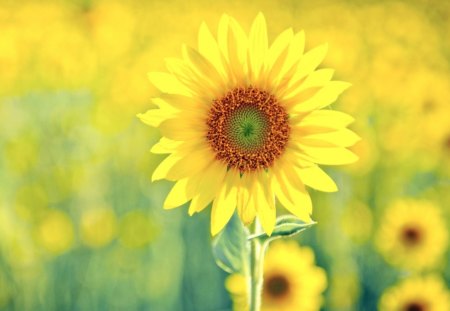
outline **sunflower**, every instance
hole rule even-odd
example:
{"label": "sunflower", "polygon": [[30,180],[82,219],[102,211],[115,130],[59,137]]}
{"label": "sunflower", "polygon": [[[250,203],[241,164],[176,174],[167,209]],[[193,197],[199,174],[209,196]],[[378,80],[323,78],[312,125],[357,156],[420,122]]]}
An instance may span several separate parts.
{"label": "sunflower", "polygon": [[[262,300],[262,306],[261,311],[280,311],[303,310],[308,311],[319,310],[323,300],[322,294],[327,285],[326,274],[322,268],[315,266],[313,251],[307,247],[299,247],[297,243],[293,241],[285,242],[280,241],[273,244],[268,250],[264,264],[264,274]],[[234,310],[241,311],[247,309],[245,278],[237,273],[229,277],[226,282],[226,286],[232,297],[233,301]]]}
{"label": "sunflower", "polygon": [[416,270],[432,267],[441,259],[446,250],[448,238],[448,233],[439,208],[433,202],[408,199],[396,201],[387,209],[385,214],[381,221],[381,225],[376,236],[376,243],[378,248],[387,261],[393,265],[399,267]]}
{"label": "sunflower", "polygon": [[379,311],[445,311],[450,310],[450,295],[442,279],[434,274],[426,277],[418,277],[407,279],[392,288],[388,288],[382,296],[379,303]]}
{"label": "sunflower", "polygon": [[317,69],[327,52],[327,44],[322,45],[304,53],[305,36],[303,30],[295,34],[291,28],[281,33],[269,47],[265,18],[260,12],[253,22],[248,36],[233,18],[223,14],[219,22],[217,40],[205,24],[200,26],[197,50],[183,45],[182,58],[166,58],[166,65],[169,72],[151,72],[148,79],[163,93],[152,101],[157,107],[137,116],[145,123],[161,130],[163,138],[151,148],[153,153],[168,154],[153,173],[152,180],[166,179],[176,182],[164,202],[164,208],[169,209],[180,206],[190,201],[189,215],[200,212],[212,202],[211,231],[214,236],[227,224],[236,208],[242,221],[249,225],[257,215],[267,235],[273,231],[278,203],[304,221],[311,222],[312,202],[304,185],[323,191],[337,191],[335,183],[317,164],[332,165],[349,164],[358,158],[346,148],[358,141],[359,137],[345,127],[354,120],[346,114],[323,108],[331,104],[351,84],[340,81],[332,81],[333,69]]}

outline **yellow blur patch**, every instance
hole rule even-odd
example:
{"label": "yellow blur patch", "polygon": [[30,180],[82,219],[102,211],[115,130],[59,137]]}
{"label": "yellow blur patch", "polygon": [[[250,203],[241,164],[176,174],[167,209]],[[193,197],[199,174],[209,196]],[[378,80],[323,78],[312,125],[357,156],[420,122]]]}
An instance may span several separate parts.
{"label": "yellow blur patch", "polygon": [[69,250],[74,245],[74,230],[72,221],[64,211],[54,210],[49,212],[37,227],[36,238],[41,246],[52,255],[59,255]]}
{"label": "yellow blur patch", "polygon": [[117,231],[117,223],[116,216],[114,212],[111,208],[107,207],[99,207],[88,210],[83,213],[81,217],[80,228],[81,239],[83,243],[90,247],[95,248],[102,247],[110,243],[115,236]]}

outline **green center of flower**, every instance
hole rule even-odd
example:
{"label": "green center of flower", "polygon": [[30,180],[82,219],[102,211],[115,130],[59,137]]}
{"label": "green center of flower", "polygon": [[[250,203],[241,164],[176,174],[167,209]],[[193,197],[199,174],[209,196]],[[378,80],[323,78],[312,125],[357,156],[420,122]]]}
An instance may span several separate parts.
{"label": "green center of flower", "polygon": [[231,143],[244,150],[257,150],[263,147],[265,139],[267,135],[268,126],[268,122],[267,118],[262,111],[258,110],[255,106],[247,105],[238,108],[231,113],[225,125],[225,131],[227,134]]}
{"label": "green center of flower", "polygon": [[245,88],[236,88],[230,91],[223,97],[213,101],[207,121],[208,132],[206,138],[216,155],[217,159],[227,164],[228,168],[234,168],[243,173],[269,168],[273,163],[285,150],[290,132],[287,113],[283,107],[279,104],[274,96],[267,92],[250,86]]}

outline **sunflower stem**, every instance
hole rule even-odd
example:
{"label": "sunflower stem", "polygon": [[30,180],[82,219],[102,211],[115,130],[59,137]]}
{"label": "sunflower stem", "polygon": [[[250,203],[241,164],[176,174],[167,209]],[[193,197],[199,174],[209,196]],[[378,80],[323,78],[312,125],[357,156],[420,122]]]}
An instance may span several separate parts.
{"label": "sunflower stem", "polygon": [[[249,285],[250,289],[249,294],[249,301],[250,311],[260,311],[261,306],[261,302],[263,279],[263,269],[264,253],[265,245],[260,242],[259,239],[253,239],[249,242],[251,243],[250,254],[250,278]],[[256,219],[253,225],[252,233],[256,234],[260,229],[260,225],[257,219]]]}

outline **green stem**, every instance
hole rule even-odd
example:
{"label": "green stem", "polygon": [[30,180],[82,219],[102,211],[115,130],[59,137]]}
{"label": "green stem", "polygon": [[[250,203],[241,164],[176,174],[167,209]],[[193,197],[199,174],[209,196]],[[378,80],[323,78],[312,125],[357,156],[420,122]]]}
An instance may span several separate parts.
{"label": "green stem", "polygon": [[[249,311],[259,311],[261,307],[261,299],[263,280],[263,269],[264,251],[264,247],[259,240],[256,238],[251,240],[250,259],[250,279],[249,286],[250,284]],[[257,233],[259,229],[259,224],[256,219],[253,228],[253,233]]]}

